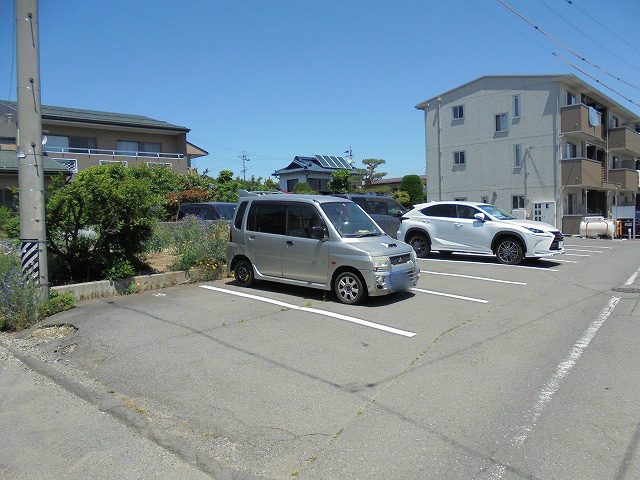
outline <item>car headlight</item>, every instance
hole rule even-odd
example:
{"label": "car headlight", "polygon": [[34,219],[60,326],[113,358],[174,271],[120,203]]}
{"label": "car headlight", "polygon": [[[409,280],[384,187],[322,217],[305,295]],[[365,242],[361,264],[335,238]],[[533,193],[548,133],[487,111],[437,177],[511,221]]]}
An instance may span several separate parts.
{"label": "car headlight", "polygon": [[390,260],[388,256],[372,256],[373,268],[374,272],[384,272],[389,271],[390,267]]}
{"label": "car headlight", "polygon": [[542,234],[547,233],[542,230],[531,227],[523,227],[530,231],[536,234]]}

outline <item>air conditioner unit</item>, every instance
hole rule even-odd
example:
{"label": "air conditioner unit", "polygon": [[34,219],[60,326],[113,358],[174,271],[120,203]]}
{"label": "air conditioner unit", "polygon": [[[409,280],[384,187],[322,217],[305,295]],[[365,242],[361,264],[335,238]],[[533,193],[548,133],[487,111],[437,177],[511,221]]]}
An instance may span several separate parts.
{"label": "air conditioner unit", "polygon": [[526,209],[522,208],[517,208],[519,209],[512,209],[512,211],[511,213],[516,217],[520,219],[526,219]]}

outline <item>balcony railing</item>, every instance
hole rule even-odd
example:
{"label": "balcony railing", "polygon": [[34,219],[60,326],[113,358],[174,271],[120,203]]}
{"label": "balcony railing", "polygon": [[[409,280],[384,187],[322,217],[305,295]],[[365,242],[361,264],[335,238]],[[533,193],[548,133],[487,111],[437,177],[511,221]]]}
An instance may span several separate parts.
{"label": "balcony railing", "polygon": [[101,149],[80,148],[64,147],[48,147],[45,145],[44,149],[46,152],[57,153],[62,153],[88,155],[94,155],[112,157],[122,157],[148,159],[150,158],[171,159],[177,160],[185,158],[183,154],[179,153],[146,152]]}
{"label": "balcony railing", "polygon": [[609,171],[609,181],[615,183],[620,184],[622,190],[628,190],[634,192],[638,192],[639,186],[639,175],[638,171],[629,169],[614,169]]}
{"label": "balcony railing", "polygon": [[561,108],[561,133],[568,135],[572,135],[580,139],[589,141],[598,140],[604,142],[604,127],[602,121],[602,114],[597,111],[598,122],[598,126],[591,125],[589,121],[589,107],[583,104],[565,106]]}
{"label": "balcony railing", "polygon": [[629,128],[626,127],[610,128],[608,141],[609,149],[613,151],[618,151],[623,154],[634,157],[635,156],[640,156],[640,134]]}
{"label": "balcony railing", "polygon": [[562,186],[579,186],[601,188],[602,186],[601,163],[594,160],[583,158],[574,158],[570,159],[565,159],[561,160]]}

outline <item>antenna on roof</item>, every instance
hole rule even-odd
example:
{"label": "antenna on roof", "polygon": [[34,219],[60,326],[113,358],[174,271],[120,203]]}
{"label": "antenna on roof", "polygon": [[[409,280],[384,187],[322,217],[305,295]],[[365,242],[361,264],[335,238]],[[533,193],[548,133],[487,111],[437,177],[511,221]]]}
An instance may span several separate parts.
{"label": "antenna on roof", "polygon": [[351,165],[353,165],[353,155],[351,145],[348,150],[343,153],[348,154],[348,160]]}

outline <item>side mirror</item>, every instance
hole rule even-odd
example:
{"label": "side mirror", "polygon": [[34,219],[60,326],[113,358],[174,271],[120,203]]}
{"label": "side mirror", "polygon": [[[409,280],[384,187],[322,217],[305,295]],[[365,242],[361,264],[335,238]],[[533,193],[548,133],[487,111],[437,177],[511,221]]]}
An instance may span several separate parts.
{"label": "side mirror", "polygon": [[486,217],[484,213],[479,213],[481,212],[477,213],[474,216],[475,219],[480,221],[484,223],[486,221]]}
{"label": "side mirror", "polygon": [[313,226],[311,229],[311,237],[315,239],[322,240],[325,238],[325,231],[324,227],[320,226]]}

